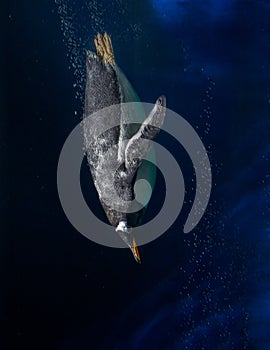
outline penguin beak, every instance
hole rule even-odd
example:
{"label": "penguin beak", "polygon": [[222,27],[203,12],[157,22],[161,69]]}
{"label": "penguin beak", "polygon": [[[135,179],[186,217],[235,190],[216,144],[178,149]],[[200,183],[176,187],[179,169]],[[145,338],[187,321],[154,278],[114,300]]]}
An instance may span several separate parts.
{"label": "penguin beak", "polygon": [[131,250],[136,261],[136,262],[141,263],[140,253],[139,252],[135,239],[133,239],[133,244],[131,248]]}
{"label": "penguin beak", "polygon": [[118,225],[115,230],[119,235],[121,238],[127,245],[131,250],[136,261],[136,262],[141,263],[141,260],[137,244],[136,243],[134,236],[133,236],[131,228],[128,228],[127,223],[126,221],[120,221]]}

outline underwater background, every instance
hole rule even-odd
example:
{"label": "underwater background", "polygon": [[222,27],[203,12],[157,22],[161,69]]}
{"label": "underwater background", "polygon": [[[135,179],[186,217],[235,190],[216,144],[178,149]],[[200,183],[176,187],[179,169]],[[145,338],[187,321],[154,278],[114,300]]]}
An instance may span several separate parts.
{"label": "underwater background", "polygon": [[[116,349],[165,350],[200,349],[270,349],[270,170],[269,164],[270,142],[270,5],[269,1],[235,0],[128,0],[100,1],[94,0],[18,1],[10,0],[1,11],[3,34],[1,109],[1,261],[0,313],[3,349],[51,349],[55,350]],[[178,219],[168,231],[158,239],[141,248],[142,264],[136,264],[128,249],[113,249],[98,245],[79,234],[68,221],[61,207],[57,192],[56,173],[58,158],[65,139],[81,119],[85,69],[85,49],[94,49],[93,39],[97,32],[106,31],[111,35],[117,62],[131,82],[143,102],[153,103],[160,94],[166,94],[168,107],[181,115],[196,129],[208,152],[213,171],[213,187],[209,205],[204,217],[196,229],[185,236],[183,227],[194,197],[193,170],[188,156],[176,140],[161,132],[157,140],[169,149],[180,165],[187,185],[186,203]],[[86,164],[82,164],[82,187],[89,203],[105,221],[105,216],[100,207]],[[164,199],[165,188],[162,174],[158,173],[157,182],[146,216],[146,222],[159,211]]]}

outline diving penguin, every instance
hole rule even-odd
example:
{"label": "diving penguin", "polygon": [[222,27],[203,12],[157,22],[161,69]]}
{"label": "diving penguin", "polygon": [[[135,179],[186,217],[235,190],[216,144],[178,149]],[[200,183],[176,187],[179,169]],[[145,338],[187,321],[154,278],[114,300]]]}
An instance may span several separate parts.
{"label": "diving penguin", "polygon": [[[110,36],[106,33],[102,35],[98,33],[94,40],[96,53],[87,50],[86,65],[86,75],[85,98],[83,128],[86,154],[92,177],[98,193],[99,199],[109,221],[121,238],[131,250],[137,262],[141,261],[139,252],[131,226],[135,226],[140,220],[145,210],[134,213],[129,213],[130,201],[134,200],[134,183],[143,166],[142,159],[149,151],[153,140],[158,133],[163,124],[165,114],[166,100],[164,96],[159,97],[146,119],[138,125],[128,124],[129,110],[121,107],[123,103],[138,100],[137,96],[125,76],[115,62],[114,54]],[[97,134],[96,127],[101,121],[97,120],[93,123],[85,122],[89,116],[109,106],[117,106],[109,117],[115,119],[117,126],[106,131],[101,135]],[[117,198],[110,198],[113,188],[116,190],[120,197],[126,204],[126,210],[116,210],[109,204],[116,202]],[[109,156],[105,163],[104,156],[109,150]]]}

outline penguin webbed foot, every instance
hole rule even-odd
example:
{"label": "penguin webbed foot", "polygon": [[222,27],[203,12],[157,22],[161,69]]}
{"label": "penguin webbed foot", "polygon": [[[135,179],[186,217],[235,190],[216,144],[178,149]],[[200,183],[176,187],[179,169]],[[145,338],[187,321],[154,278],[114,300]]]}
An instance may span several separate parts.
{"label": "penguin webbed foot", "polygon": [[104,35],[103,35],[99,33],[97,35],[94,39],[94,43],[96,48],[97,54],[103,61],[112,64],[116,63],[115,62],[112,44],[110,36],[105,32]]}

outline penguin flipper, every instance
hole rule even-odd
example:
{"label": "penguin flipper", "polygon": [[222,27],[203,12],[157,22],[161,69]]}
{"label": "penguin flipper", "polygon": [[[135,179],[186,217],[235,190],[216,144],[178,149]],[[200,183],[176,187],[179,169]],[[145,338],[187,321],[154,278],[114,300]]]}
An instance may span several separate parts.
{"label": "penguin flipper", "polygon": [[126,169],[132,172],[135,172],[139,166],[143,158],[147,153],[151,145],[152,141],[156,136],[159,132],[163,124],[165,115],[166,105],[166,100],[165,96],[160,96],[157,100],[154,106],[136,134],[129,140],[126,146],[125,151],[125,163]]}

